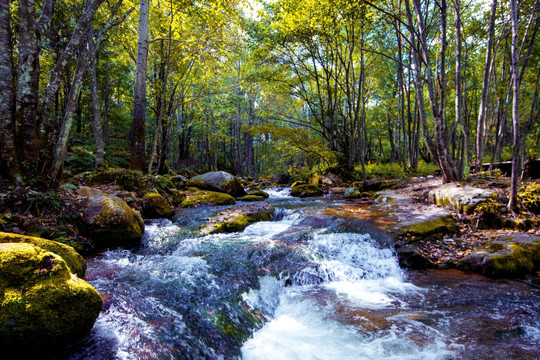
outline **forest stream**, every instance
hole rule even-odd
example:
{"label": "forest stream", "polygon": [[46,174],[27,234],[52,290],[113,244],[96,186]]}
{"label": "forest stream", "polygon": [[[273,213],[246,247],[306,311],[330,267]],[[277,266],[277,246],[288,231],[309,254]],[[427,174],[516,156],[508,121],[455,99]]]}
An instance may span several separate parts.
{"label": "forest stream", "polygon": [[456,270],[437,270],[415,271],[401,269],[386,233],[353,216],[336,216],[331,210],[347,203],[325,198],[301,199],[290,197],[287,189],[273,189],[269,200],[276,209],[274,221],[254,223],[240,233],[199,235],[197,229],[207,219],[225,207],[182,209],[173,220],[154,220],[147,223],[142,245],[134,250],[117,249],[104,252],[88,259],[87,280],[103,295],[105,306],[90,334],[69,350],[68,359],[401,359],[540,359],[540,290],[524,281],[492,279]]}

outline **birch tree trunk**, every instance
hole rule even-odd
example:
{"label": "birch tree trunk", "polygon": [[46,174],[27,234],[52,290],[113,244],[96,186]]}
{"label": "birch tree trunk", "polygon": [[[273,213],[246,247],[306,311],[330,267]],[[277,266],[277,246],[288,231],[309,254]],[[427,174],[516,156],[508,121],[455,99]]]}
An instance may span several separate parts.
{"label": "birch tree trunk", "polygon": [[146,92],[147,62],[149,42],[149,0],[140,0],[139,13],[138,55],[137,53],[135,86],[134,90],[133,121],[130,133],[130,150],[131,154],[130,165],[130,169],[144,171],[145,169],[145,137],[146,133],[145,128]]}
{"label": "birch tree trunk", "polygon": [[476,154],[475,171],[477,172],[481,170],[484,151],[485,139],[485,132],[486,116],[488,101],[489,90],[491,74],[491,62],[495,24],[497,0],[492,0],[491,11],[489,26],[484,68],[482,88],[479,107],[477,124],[476,145]]}
{"label": "birch tree trunk", "polygon": [[11,36],[10,9],[10,0],[0,0],[0,50],[0,84],[0,177],[11,179],[19,175],[20,173],[15,141],[15,97],[13,51]]}
{"label": "birch tree trunk", "polygon": [[512,168],[510,198],[509,198],[508,209],[513,212],[516,208],[517,204],[517,193],[520,170],[520,156],[519,152],[520,148],[519,144],[520,138],[519,105],[519,74],[518,33],[518,9],[517,0],[510,0],[511,10],[511,29],[512,33],[511,42],[511,60],[512,92],[513,96],[512,103],[512,118],[513,140]]}

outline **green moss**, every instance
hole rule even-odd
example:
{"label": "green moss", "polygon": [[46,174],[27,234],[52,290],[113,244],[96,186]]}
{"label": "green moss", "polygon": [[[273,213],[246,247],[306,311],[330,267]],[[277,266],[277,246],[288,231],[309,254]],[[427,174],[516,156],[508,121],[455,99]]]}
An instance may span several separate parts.
{"label": "green moss", "polygon": [[534,263],[533,252],[522,247],[516,244],[510,244],[511,251],[507,253],[490,257],[488,268],[490,275],[497,277],[514,276],[520,276],[531,272],[534,268]]}
{"label": "green moss", "polygon": [[405,236],[411,240],[414,236],[414,240],[418,240],[426,238],[436,234],[441,235],[455,232],[459,230],[458,225],[452,220],[451,216],[446,216],[437,218],[427,221],[410,225],[399,230],[398,233],[399,236]]}
{"label": "green moss", "polygon": [[236,203],[235,199],[230,195],[223,193],[216,192],[210,191],[199,191],[195,192],[190,192],[180,206],[185,207],[194,207],[204,205],[232,205]]}
{"label": "green moss", "polygon": [[103,306],[101,297],[92,286],[71,273],[65,261],[58,255],[29,243],[5,243],[0,245],[0,345],[3,351],[15,349],[20,353],[32,351],[43,351],[52,347],[62,346],[87,333],[92,327]]}
{"label": "green moss", "polygon": [[245,196],[242,199],[242,201],[250,202],[257,201],[261,201],[265,199],[264,197],[250,194]]}
{"label": "green moss", "polygon": [[171,206],[163,196],[158,193],[147,193],[143,198],[143,205],[145,216],[154,218],[158,217],[168,217],[173,214],[173,210]]}
{"label": "green moss", "polygon": [[260,190],[253,190],[247,195],[253,195],[262,197],[266,199],[267,198],[269,198],[269,194],[264,191]]}
{"label": "green moss", "polygon": [[292,196],[304,198],[305,197],[311,197],[318,196],[322,195],[322,192],[317,185],[297,185],[297,186],[293,187],[290,194]]}
{"label": "green moss", "polygon": [[0,243],[25,243],[34,245],[58,255],[66,262],[72,272],[81,278],[84,278],[86,267],[86,263],[82,256],[76,252],[73,248],[67,245],[54,241],[33,237],[16,234],[0,232]]}

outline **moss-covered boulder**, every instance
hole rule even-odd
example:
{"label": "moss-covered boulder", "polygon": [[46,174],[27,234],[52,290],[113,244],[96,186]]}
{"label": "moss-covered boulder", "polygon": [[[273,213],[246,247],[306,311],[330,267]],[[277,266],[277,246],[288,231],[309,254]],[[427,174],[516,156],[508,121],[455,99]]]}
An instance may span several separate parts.
{"label": "moss-covered boulder", "polygon": [[357,189],[353,187],[350,187],[345,190],[344,197],[348,199],[357,199],[362,197],[362,193]]}
{"label": "moss-covered boulder", "polygon": [[496,277],[520,277],[531,273],[535,270],[540,269],[540,237],[522,233],[516,233],[509,236],[500,236],[495,240],[485,245],[483,248],[472,253],[459,264],[460,267],[465,269],[479,272],[485,275]]}
{"label": "moss-covered boulder", "polygon": [[402,227],[397,230],[397,235],[401,237],[405,237],[409,242],[416,241],[430,237],[436,236],[442,238],[443,235],[457,232],[459,230],[459,226],[454,221],[451,216],[443,216],[421,222],[415,223]]}
{"label": "moss-covered boulder", "polygon": [[265,198],[261,196],[254,195],[248,194],[242,198],[242,201],[250,202],[261,201],[265,200]]}
{"label": "moss-covered boulder", "polygon": [[140,214],[128,206],[126,202],[114,195],[98,195],[87,198],[81,216],[81,229],[84,234],[89,237],[98,248],[105,248],[119,246],[132,246],[137,245],[140,241],[145,228]]}
{"label": "moss-covered boulder", "polygon": [[84,278],[86,267],[86,263],[83,257],[72,247],[59,242],[40,238],[16,234],[0,232],[0,243],[25,243],[33,245],[61,256],[66,263],[72,273],[76,274],[79,278]]}
{"label": "moss-covered boulder", "polygon": [[238,232],[244,230],[249,225],[255,222],[262,221],[268,221],[272,219],[275,211],[274,207],[268,203],[261,203],[252,205],[235,207],[219,212],[216,216],[212,217],[206,225],[201,229],[201,233],[206,234]]}
{"label": "moss-covered boulder", "polygon": [[292,188],[290,194],[292,196],[303,198],[308,197],[313,197],[322,195],[322,192],[318,186],[306,184],[307,185],[298,185]]}
{"label": "moss-covered boulder", "polygon": [[253,191],[249,191],[248,195],[252,195],[262,197],[266,199],[267,198],[269,198],[269,194],[267,192],[260,190],[251,190]]}
{"label": "moss-covered boulder", "polygon": [[462,187],[456,184],[450,183],[438,187],[428,192],[428,198],[430,201],[439,205],[450,207],[462,213],[471,214],[477,206],[496,196],[494,191],[467,186]]}
{"label": "moss-covered boulder", "polygon": [[165,198],[158,193],[149,193],[144,195],[143,200],[143,213],[146,218],[166,218],[170,217],[174,214],[171,206]]}
{"label": "moss-covered boulder", "polygon": [[186,198],[182,201],[181,206],[185,208],[190,207],[195,207],[207,205],[211,206],[228,205],[232,205],[236,203],[235,199],[231,195],[223,193],[211,191],[205,191],[194,188],[190,188],[186,194]]}
{"label": "moss-covered boulder", "polygon": [[169,180],[179,189],[183,187],[187,183],[189,179],[182,175],[176,175],[169,177]]}
{"label": "moss-covered boulder", "polygon": [[103,306],[102,298],[93,287],[72,273],[68,265],[59,255],[28,243],[2,243],[0,247],[0,348],[4,357],[9,358],[16,354],[18,358],[24,358],[32,353],[43,357],[50,351],[64,346],[76,340],[90,331]]}
{"label": "moss-covered boulder", "polygon": [[200,189],[221,192],[237,197],[246,195],[243,187],[239,181],[231,174],[222,171],[210,172],[193,177],[185,184],[190,187],[196,187]]}

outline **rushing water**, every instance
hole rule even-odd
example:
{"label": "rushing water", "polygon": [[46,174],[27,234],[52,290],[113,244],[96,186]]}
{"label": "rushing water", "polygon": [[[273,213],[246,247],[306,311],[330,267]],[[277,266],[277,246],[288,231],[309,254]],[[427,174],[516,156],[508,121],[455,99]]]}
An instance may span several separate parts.
{"label": "rushing water", "polygon": [[270,200],[276,208],[275,221],[252,224],[241,233],[200,236],[196,230],[204,221],[222,208],[185,209],[174,221],[160,220],[147,224],[142,246],[133,250],[118,249],[104,252],[89,260],[87,278],[104,297],[105,307],[90,335],[74,346],[65,357],[75,359],[418,359],[540,359],[540,290],[524,282],[492,279],[455,270],[411,272],[400,269],[395,254],[389,249],[387,236],[352,216],[335,216],[327,210],[342,204],[326,199],[307,200],[288,197],[288,189],[270,191]]}

